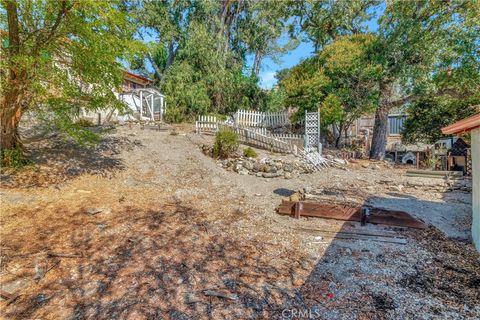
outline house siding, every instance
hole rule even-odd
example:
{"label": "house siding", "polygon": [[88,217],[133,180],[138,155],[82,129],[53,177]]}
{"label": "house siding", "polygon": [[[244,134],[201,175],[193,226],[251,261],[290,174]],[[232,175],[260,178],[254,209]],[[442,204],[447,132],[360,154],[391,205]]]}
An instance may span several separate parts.
{"label": "house siding", "polygon": [[477,128],[471,131],[471,135],[472,167],[472,186],[472,239],[475,246],[478,251],[480,251],[480,128]]}

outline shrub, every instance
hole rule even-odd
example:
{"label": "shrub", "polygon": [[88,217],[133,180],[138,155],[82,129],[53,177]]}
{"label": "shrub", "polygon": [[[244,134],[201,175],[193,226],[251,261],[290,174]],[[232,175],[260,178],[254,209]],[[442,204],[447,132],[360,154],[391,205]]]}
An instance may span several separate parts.
{"label": "shrub", "polygon": [[33,164],[32,163],[32,161],[26,158],[23,154],[22,150],[18,149],[3,149],[1,152],[1,167],[7,167],[15,169],[18,169],[27,165]]}
{"label": "shrub", "polygon": [[239,139],[238,134],[228,129],[222,129],[216,134],[215,141],[213,147],[213,156],[216,158],[220,157],[221,158],[227,158],[237,151],[239,146]]}
{"label": "shrub", "polygon": [[248,147],[244,149],[243,152],[244,157],[251,158],[253,158],[257,157],[257,154],[255,150],[250,147]]}
{"label": "shrub", "polygon": [[81,127],[93,127],[95,126],[93,122],[90,120],[85,118],[81,118],[77,120],[76,123],[78,125]]}

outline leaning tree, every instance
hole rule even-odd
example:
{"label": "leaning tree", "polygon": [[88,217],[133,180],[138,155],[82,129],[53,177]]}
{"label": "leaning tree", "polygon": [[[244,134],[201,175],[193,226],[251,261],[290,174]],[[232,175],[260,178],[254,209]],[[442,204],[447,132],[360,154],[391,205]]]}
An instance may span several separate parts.
{"label": "leaning tree", "polygon": [[[388,123],[388,114],[393,108],[408,105],[414,103],[433,91],[427,86],[432,83],[431,78],[448,69],[455,69],[462,65],[462,61],[466,59],[471,62],[472,58],[478,62],[480,34],[480,7],[477,1],[454,1],[450,2],[430,1],[394,1],[387,3],[385,11],[380,20],[377,40],[372,47],[371,56],[375,63],[382,66],[382,75],[379,82],[380,97],[379,104],[376,110],[370,158],[375,159],[383,159],[385,152]],[[472,67],[471,72],[478,72],[478,63],[476,67]]]}
{"label": "leaning tree", "polygon": [[122,67],[120,62],[136,45],[131,39],[130,21],[121,6],[122,1],[49,0],[45,1],[23,0],[25,1],[3,0],[0,7],[0,28],[2,44],[0,60],[0,94],[0,119],[1,123],[0,142],[0,150],[22,148],[19,132],[19,124],[26,111],[33,111],[36,116],[46,118],[49,125],[63,129],[72,134],[78,133],[73,123],[74,117],[80,109],[95,110],[114,105],[116,100],[112,89],[120,87],[122,79]]}

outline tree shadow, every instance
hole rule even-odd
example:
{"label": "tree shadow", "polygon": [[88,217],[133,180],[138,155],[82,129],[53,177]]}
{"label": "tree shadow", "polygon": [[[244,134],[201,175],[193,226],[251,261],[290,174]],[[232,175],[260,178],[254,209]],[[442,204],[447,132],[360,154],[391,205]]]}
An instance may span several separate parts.
{"label": "tree shadow", "polygon": [[[419,315],[429,318],[442,318],[452,314],[469,318],[479,318],[478,302],[480,298],[480,269],[478,263],[479,256],[472,244],[446,237],[443,233],[433,226],[423,229],[409,229],[368,224],[362,227],[359,222],[343,222],[331,241],[327,241],[333,234],[307,229],[303,236],[316,244],[319,238],[329,243],[322,256],[311,269],[310,273],[301,286],[297,288],[299,294],[293,299],[288,299],[280,313],[275,309],[268,318],[281,319],[382,319],[415,318]],[[436,216],[439,207],[446,204],[417,199],[416,205],[412,207],[410,197],[386,198],[377,196],[366,199],[365,204],[389,204],[388,209],[410,211],[422,208],[424,212],[409,212],[426,221],[430,212]],[[342,234],[353,233],[376,233],[384,235],[378,239],[360,240],[350,240],[336,238]],[[406,244],[390,243],[388,239],[394,239],[393,235],[407,240]]]}
{"label": "tree shadow", "polygon": [[[56,258],[60,263],[35,284],[26,289],[15,302],[3,308],[3,316],[14,319],[37,318],[97,319],[158,318],[181,319],[301,319],[307,311],[314,319],[379,319],[401,317],[415,317],[419,312],[431,316],[446,315],[445,310],[470,315],[462,309],[465,303],[474,312],[474,303],[480,299],[480,277],[474,252],[465,244],[446,239],[435,229],[402,231],[401,235],[409,240],[403,245],[366,240],[338,239],[315,231],[297,234],[306,242],[325,240],[325,251],[318,260],[291,247],[287,247],[253,238],[243,240],[230,234],[230,224],[235,224],[235,219],[222,221],[221,229],[210,213],[200,212],[179,202],[166,204],[163,209],[146,211],[133,207],[127,207],[111,216],[87,215],[83,209],[75,212],[64,210],[57,214],[58,218],[45,225],[32,224],[25,230],[29,237],[18,237],[14,232],[4,235],[1,243],[10,245],[10,251],[3,250],[3,267],[7,269],[20,262],[10,252],[21,253],[50,252],[81,253],[80,257]],[[346,222],[339,227],[340,232],[364,231],[379,232],[393,232],[388,227],[368,225],[362,228],[358,223]],[[23,255],[21,262],[29,266],[33,263],[29,255]],[[427,299],[435,299],[436,303],[427,304],[418,302]],[[53,258],[47,258],[50,266]]]}
{"label": "tree shadow", "polygon": [[290,189],[284,188],[278,188],[273,191],[273,193],[274,193],[281,196],[288,197],[294,194],[295,192],[295,191]]}
{"label": "tree shadow", "polygon": [[32,161],[34,165],[1,176],[0,183],[2,187],[31,187],[46,186],[60,183],[84,174],[107,176],[117,171],[125,169],[124,163],[120,156],[123,150],[131,151],[135,148],[142,147],[141,141],[137,140],[132,140],[127,137],[119,137],[109,135],[102,136],[99,142],[89,147],[80,145],[72,141],[68,141],[56,136],[33,140],[26,144],[28,152],[28,158]]}

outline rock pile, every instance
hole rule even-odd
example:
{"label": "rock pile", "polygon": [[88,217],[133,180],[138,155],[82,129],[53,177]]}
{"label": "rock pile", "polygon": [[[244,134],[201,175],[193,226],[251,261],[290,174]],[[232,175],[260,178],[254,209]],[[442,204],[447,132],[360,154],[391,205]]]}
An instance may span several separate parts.
{"label": "rock pile", "polygon": [[218,162],[222,167],[240,174],[241,175],[256,175],[257,177],[270,178],[282,177],[286,179],[290,179],[303,173],[311,173],[312,171],[308,165],[299,160],[287,161],[280,159],[276,159],[266,158],[258,159],[239,157],[240,158],[220,160]]}

